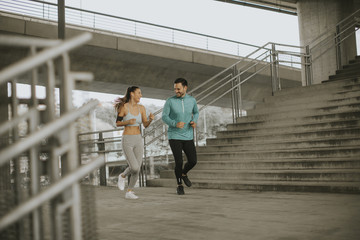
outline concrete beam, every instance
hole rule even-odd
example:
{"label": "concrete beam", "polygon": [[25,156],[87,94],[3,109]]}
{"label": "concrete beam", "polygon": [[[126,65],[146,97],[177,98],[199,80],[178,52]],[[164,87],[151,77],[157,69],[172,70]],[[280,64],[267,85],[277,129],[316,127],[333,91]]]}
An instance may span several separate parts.
{"label": "concrete beam", "polygon": [[[173,81],[180,76],[188,79],[191,88],[200,84],[237,61],[239,57],[199,49],[125,35],[115,34],[107,32],[93,32],[93,38],[87,45],[75,50],[71,54],[71,69],[77,71],[92,71],[95,76],[95,82],[80,84],[76,87],[81,90],[93,91],[116,94],[124,94],[126,88],[130,85],[136,85],[142,88],[145,97],[165,99],[173,94]],[[7,16],[0,13],[0,31],[4,33],[13,33],[48,38],[57,38],[57,26],[55,22],[31,19],[21,16]],[[243,88],[243,96],[247,97],[244,101],[247,109],[252,108],[256,102],[261,101],[266,96],[271,95],[270,70],[263,72],[252,79]],[[285,86],[299,86],[301,82],[300,71],[280,66],[280,76]],[[27,54],[26,50],[2,48],[3,57],[0,61],[0,69]],[[86,29],[79,27],[67,26],[65,34],[67,38],[77,35]],[[224,100],[223,104],[219,100],[218,104],[229,106],[231,100]],[[249,73],[256,70],[252,69]]]}

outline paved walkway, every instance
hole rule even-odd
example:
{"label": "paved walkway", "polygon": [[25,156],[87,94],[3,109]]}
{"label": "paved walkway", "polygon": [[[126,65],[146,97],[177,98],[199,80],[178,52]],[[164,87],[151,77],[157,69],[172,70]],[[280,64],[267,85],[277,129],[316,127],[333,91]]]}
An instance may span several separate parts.
{"label": "paved walkway", "polygon": [[259,192],[228,190],[216,190],[185,188],[186,196],[177,196],[174,188],[137,188],[136,193],[140,198],[136,200],[124,200],[124,193],[113,187],[96,187],[98,237],[102,240],[113,240],[122,239],[135,240],[139,239],[152,240],[196,240],[200,239],[213,240],[297,240],[360,240],[360,195],[316,193],[270,192]]}

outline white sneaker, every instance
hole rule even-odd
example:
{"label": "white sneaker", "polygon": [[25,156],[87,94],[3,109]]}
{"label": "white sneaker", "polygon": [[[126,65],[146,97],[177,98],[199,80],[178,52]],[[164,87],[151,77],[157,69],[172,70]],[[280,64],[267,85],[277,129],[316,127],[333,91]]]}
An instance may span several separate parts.
{"label": "white sneaker", "polygon": [[122,177],[121,174],[118,176],[118,184],[117,182],[118,187],[120,190],[124,190],[125,186],[125,183],[126,177]]}
{"label": "white sneaker", "polygon": [[138,199],[139,197],[135,195],[136,194],[132,191],[127,191],[125,195],[125,198],[128,199]]}

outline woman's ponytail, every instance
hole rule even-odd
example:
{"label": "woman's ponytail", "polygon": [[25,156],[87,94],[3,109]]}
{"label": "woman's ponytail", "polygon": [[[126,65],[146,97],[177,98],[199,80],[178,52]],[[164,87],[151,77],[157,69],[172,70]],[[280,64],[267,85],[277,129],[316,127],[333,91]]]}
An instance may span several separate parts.
{"label": "woman's ponytail", "polygon": [[133,92],[140,87],[134,86],[131,87],[128,87],[124,97],[119,97],[113,102],[115,102],[114,105],[115,111],[119,112],[120,108],[126,103],[130,101],[131,96],[131,92]]}

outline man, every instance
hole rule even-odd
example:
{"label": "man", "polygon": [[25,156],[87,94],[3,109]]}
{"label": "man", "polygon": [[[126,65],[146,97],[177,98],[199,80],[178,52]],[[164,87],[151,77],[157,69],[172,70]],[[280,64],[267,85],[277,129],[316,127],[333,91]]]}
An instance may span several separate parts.
{"label": "man", "polygon": [[[193,136],[194,136],[193,132],[196,126],[199,115],[196,99],[186,93],[188,86],[188,84],[186,80],[182,78],[175,79],[174,86],[175,96],[168,98],[164,106],[162,116],[162,120],[169,126],[168,131],[168,136],[169,142],[175,161],[175,172],[177,183],[177,195],[184,195],[184,189],[182,184],[182,180],[189,187],[191,186],[191,182],[188,177],[187,174],[197,163],[196,149],[194,143]],[[187,158],[187,161],[183,169],[183,163],[182,152],[183,150]]]}

